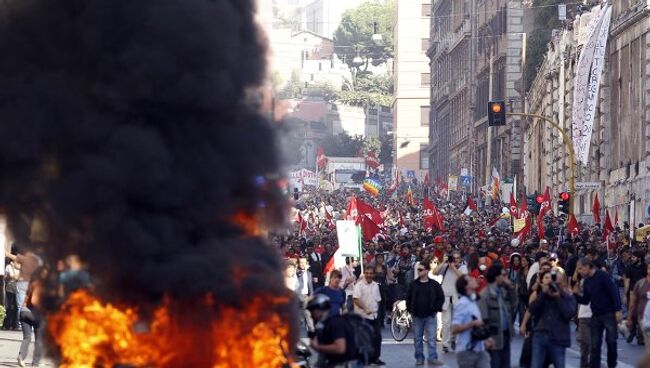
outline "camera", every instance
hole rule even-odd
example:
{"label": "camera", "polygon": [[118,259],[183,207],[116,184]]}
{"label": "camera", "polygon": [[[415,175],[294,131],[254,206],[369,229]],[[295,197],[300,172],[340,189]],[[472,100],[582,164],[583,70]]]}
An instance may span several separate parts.
{"label": "camera", "polygon": [[559,292],[559,289],[556,283],[554,282],[549,285],[549,290],[555,293]]}
{"label": "camera", "polygon": [[447,263],[453,263],[453,255],[449,255],[447,259]]}
{"label": "camera", "polygon": [[557,282],[557,273],[554,271],[552,271],[551,274],[551,276],[553,283]]}

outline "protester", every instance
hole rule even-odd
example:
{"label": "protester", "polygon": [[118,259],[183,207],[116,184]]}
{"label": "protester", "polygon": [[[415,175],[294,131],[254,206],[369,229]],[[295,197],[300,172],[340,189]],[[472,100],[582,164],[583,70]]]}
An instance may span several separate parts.
{"label": "protester", "polygon": [[591,340],[590,368],[600,368],[602,337],[604,331],[607,348],[607,363],[609,368],[615,368],[618,359],[617,344],[617,323],[622,320],[621,305],[619,290],[606,272],[596,268],[594,262],[586,258],[581,258],[577,264],[577,271],[585,281],[581,291],[578,284],[574,289],[577,301],[582,304],[590,304],[592,311]]}
{"label": "protester", "polygon": [[3,328],[9,330],[14,330],[19,328],[19,316],[17,300],[17,283],[20,271],[15,262],[10,260],[6,266],[4,275],[6,302],[5,306],[6,308],[6,316],[3,324]]}
{"label": "protester", "polygon": [[370,358],[370,362],[374,365],[386,365],[380,360],[381,352],[381,322],[379,318],[378,319],[381,297],[379,286],[374,280],[374,272],[373,268],[366,268],[364,271],[364,277],[355,284],[353,293],[354,303],[354,311],[367,320],[375,328],[375,356]]}
{"label": "protester", "polygon": [[486,322],[491,331],[494,331],[492,335],[495,341],[494,346],[489,352],[491,359],[491,368],[511,368],[510,345],[510,341],[514,334],[512,315],[516,307],[517,299],[514,288],[507,279],[507,272],[500,263],[495,263],[488,269],[486,277],[488,285],[480,294],[479,305],[482,317]]}
{"label": "protester", "polygon": [[319,288],[314,291],[314,295],[319,294],[323,294],[328,296],[330,300],[331,307],[330,311],[330,315],[339,314],[342,312],[345,302],[346,298],[345,293],[341,288],[341,282],[342,276],[340,270],[331,270],[329,277],[329,285]]}
{"label": "protester", "polygon": [[30,343],[34,335],[34,349],[32,361],[32,366],[39,366],[43,351],[43,342],[45,326],[45,319],[43,315],[45,301],[44,300],[46,292],[46,281],[48,272],[46,268],[40,267],[32,272],[32,277],[28,284],[28,288],[20,308],[20,319],[22,327],[23,338],[20,347],[19,354],[17,360],[19,366],[24,367]]}
{"label": "protester", "polygon": [[428,364],[437,366],[443,364],[438,358],[434,336],[436,336],[437,325],[436,314],[441,311],[445,298],[443,290],[439,283],[429,277],[430,266],[431,262],[426,260],[417,265],[418,278],[409,285],[406,299],[407,309],[413,318],[415,354],[416,365],[423,365],[425,361],[423,341],[426,330],[428,349]]}
{"label": "protester", "polygon": [[478,285],[475,279],[469,276],[461,276],[456,283],[457,292],[460,297],[453,317],[452,326],[452,331],[457,337],[458,342],[456,354],[457,363],[459,368],[490,368],[490,356],[485,349],[493,344],[491,337],[485,341],[479,341],[473,340],[471,332],[473,328],[476,328],[484,325],[480,310],[476,301],[477,297],[476,290]]}
{"label": "protester", "polygon": [[355,273],[355,270],[358,265],[358,261],[355,259],[350,257],[346,257],[345,261],[346,265],[341,269],[342,277],[342,288],[345,292],[346,296],[346,310],[351,311],[354,309],[353,304],[353,296],[354,286],[357,281],[357,277]]}
{"label": "protester", "polygon": [[[455,350],[456,345],[454,336],[451,332],[451,322],[453,318],[453,309],[458,300],[458,296],[455,285],[458,278],[468,273],[467,266],[463,264],[463,259],[457,250],[452,253],[448,253],[445,260],[432,273],[443,276],[442,287],[445,297],[445,301],[442,308],[442,327],[443,349],[445,353]],[[438,244],[441,239],[437,239]]]}
{"label": "protester", "polygon": [[61,286],[61,296],[66,297],[71,293],[78,290],[90,287],[90,276],[87,271],[83,269],[83,265],[78,255],[70,255],[66,258],[66,262],[67,269],[59,274],[59,282]]}
{"label": "protester", "polygon": [[555,368],[565,368],[565,349],[571,345],[570,321],[574,315],[577,304],[570,290],[562,286],[553,276],[552,272],[543,272],[540,276],[540,288],[532,293],[529,309],[534,320],[533,326],[532,355],[532,368],[542,368],[548,355]]}
{"label": "protester", "polygon": [[5,252],[6,257],[17,264],[20,270],[16,286],[17,292],[16,296],[18,309],[19,313],[25,302],[28,288],[32,275],[37,268],[43,266],[43,262],[41,258],[33,252],[29,252],[22,254],[15,255],[9,252]]}
{"label": "protester", "polygon": [[642,328],[644,321],[643,319],[645,315],[644,312],[649,299],[648,296],[650,293],[650,265],[647,265],[647,273],[645,277],[637,281],[629,295],[629,299],[628,314],[626,323],[629,330],[632,331],[634,326],[638,326],[638,332],[642,337],[638,340],[645,342],[645,349],[648,354],[650,354],[650,335]]}
{"label": "protester", "polygon": [[297,296],[298,296],[301,307],[301,322],[303,322],[308,332],[314,331],[314,324],[310,315],[309,311],[307,311],[306,306],[308,301],[313,294],[313,280],[311,272],[308,269],[308,263],[306,258],[300,258],[298,262],[298,267],[296,273],[296,282],[297,282],[295,291]]}

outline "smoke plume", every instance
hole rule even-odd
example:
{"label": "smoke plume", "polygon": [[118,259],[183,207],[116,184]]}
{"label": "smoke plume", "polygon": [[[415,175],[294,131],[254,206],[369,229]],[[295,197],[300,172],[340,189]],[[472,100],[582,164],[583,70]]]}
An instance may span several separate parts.
{"label": "smoke plume", "polygon": [[269,123],[245,102],[247,91],[259,85],[264,77],[266,51],[253,19],[254,11],[252,0],[6,0],[0,7],[0,130],[4,141],[0,146],[0,200],[9,218],[10,227],[19,242],[30,242],[30,220],[36,216],[45,224],[47,237],[42,240],[46,258],[50,262],[69,252],[80,254],[99,281],[99,294],[110,299],[128,302],[158,302],[164,295],[187,300],[212,292],[218,302],[236,305],[256,293],[283,293],[280,258],[262,240],[247,237],[230,219],[241,211],[251,214],[266,211],[265,218],[283,218],[281,196],[271,180],[277,177],[280,163],[275,147],[275,133]]}

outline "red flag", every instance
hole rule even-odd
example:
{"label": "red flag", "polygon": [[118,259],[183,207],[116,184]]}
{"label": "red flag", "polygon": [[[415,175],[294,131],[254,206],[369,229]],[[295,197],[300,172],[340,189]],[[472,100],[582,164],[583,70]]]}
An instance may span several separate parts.
{"label": "red flag", "polygon": [[510,195],[510,213],[513,219],[514,218],[518,218],[518,211],[516,201],[514,195],[514,194],[511,190]]}
{"label": "red flag", "polygon": [[323,169],[327,166],[328,160],[326,156],[325,155],[324,150],[322,147],[318,147],[316,152],[317,164],[318,169]]}
{"label": "red flag", "polygon": [[600,205],[598,197],[598,195],[596,192],[593,203],[593,207],[592,209],[594,222],[598,224],[601,224],[600,211]]}
{"label": "red flag", "polygon": [[425,174],[424,183],[426,187],[430,187],[431,186],[430,177],[429,179],[429,174],[427,173]]}
{"label": "red flag", "polygon": [[618,226],[618,210],[616,207],[615,214],[614,224],[613,224],[615,227]]}
{"label": "red flag", "polygon": [[543,196],[543,201],[541,205],[540,204],[540,209],[539,214],[537,218],[538,226],[538,235],[540,239],[544,238],[544,217],[551,209],[551,201],[549,189],[547,186],[545,192]]}
{"label": "red flag", "polygon": [[607,240],[610,234],[611,233],[612,233],[614,229],[610,218],[608,210],[606,210],[605,224],[603,230],[603,241]]}
{"label": "red flag", "polygon": [[440,194],[441,190],[441,178],[438,176],[436,179],[434,190],[436,194]]}
{"label": "red flag", "polygon": [[380,165],[380,163],[376,156],[374,151],[370,150],[367,154],[366,159],[366,165],[374,170],[376,170]]}
{"label": "red flag", "polygon": [[432,202],[427,198],[425,198],[423,208],[424,206],[423,226],[426,231],[432,231],[434,227],[442,232],[446,231],[444,223],[444,218],[433,202]]}
{"label": "red flag", "polygon": [[474,211],[478,211],[478,207],[476,203],[473,200],[472,195],[468,196],[468,200],[467,207],[470,209]]}
{"label": "red flag", "polygon": [[381,228],[383,225],[383,220],[379,211],[355,197],[352,198],[348,206],[347,215],[347,219],[355,221],[361,227],[364,240],[372,240],[375,236],[381,232]]}
{"label": "red flag", "polygon": [[400,227],[404,227],[405,225],[403,218],[403,217],[400,211],[397,212],[398,216],[399,222]]}
{"label": "red flag", "polygon": [[304,234],[307,227],[307,224],[305,220],[299,211],[296,214],[294,219],[296,224],[298,225],[299,230],[299,234]]}
{"label": "red flag", "polygon": [[527,200],[524,193],[522,197],[521,206],[517,214],[517,218],[526,220],[524,228],[520,230],[517,234],[518,239],[522,242],[526,239],[531,228],[531,219],[530,214],[527,208]]}
{"label": "red flag", "polygon": [[325,208],[325,213],[329,229],[332,230],[336,227],[335,226],[333,215],[332,213],[326,205]]}
{"label": "red flag", "polygon": [[333,257],[330,257],[323,270],[324,274],[327,274],[333,269],[334,265],[335,256],[331,256]]}
{"label": "red flag", "polygon": [[569,218],[568,225],[568,230],[574,240],[579,234],[579,226],[577,221],[574,215],[572,213]]}

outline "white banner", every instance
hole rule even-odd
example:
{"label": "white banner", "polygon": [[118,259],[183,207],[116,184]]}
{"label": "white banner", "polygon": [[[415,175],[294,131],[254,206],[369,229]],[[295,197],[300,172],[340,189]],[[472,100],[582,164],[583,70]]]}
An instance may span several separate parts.
{"label": "white banner", "polygon": [[305,185],[308,186],[317,186],[318,183],[316,174],[312,171],[305,169],[289,173],[289,180],[293,187],[303,188],[301,187]]}
{"label": "white banner", "polygon": [[599,34],[598,31],[602,23],[604,12],[600,8],[589,23],[587,29],[587,40],[582,49],[576,70],[572,115],[572,137],[575,154],[578,157],[583,157],[584,153],[579,149],[584,148],[583,140],[592,138],[586,135],[588,131],[590,132],[591,128],[587,129],[585,119],[585,110],[588,94],[588,89],[591,66],[593,61],[596,43]]}
{"label": "white banner", "polygon": [[588,164],[591,139],[596,111],[598,104],[598,96],[600,87],[600,83],[604,66],[606,47],[609,31],[612,9],[611,5],[607,7],[600,29],[595,46],[594,57],[589,80],[589,87],[587,91],[587,98],[585,106],[584,121],[584,125],[581,134],[584,133],[578,142],[578,146],[574,145],[575,152],[579,161],[586,165]]}
{"label": "white banner", "polygon": [[340,220],[336,222],[337,237],[339,245],[340,256],[360,258],[359,249],[359,235],[355,221]]}

